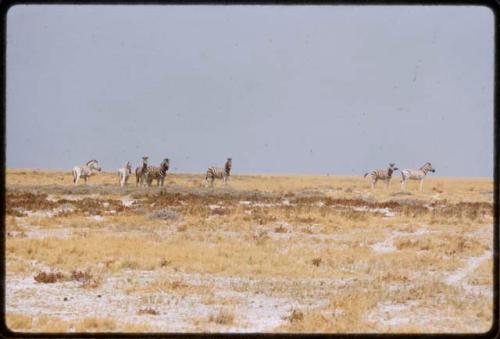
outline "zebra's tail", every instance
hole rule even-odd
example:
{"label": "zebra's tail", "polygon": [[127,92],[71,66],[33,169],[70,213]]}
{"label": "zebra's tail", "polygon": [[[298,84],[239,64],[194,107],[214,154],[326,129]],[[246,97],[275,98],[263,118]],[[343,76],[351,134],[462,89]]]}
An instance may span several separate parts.
{"label": "zebra's tail", "polygon": [[77,174],[75,169],[73,169],[72,172],[73,180],[73,184],[77,183],[76,182]]}

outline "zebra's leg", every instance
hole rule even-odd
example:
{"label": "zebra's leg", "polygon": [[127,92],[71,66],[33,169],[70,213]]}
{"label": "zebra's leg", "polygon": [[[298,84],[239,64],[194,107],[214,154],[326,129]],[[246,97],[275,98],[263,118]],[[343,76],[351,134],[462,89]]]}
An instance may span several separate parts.
{"label": "zebra's leg", "polygon": [[372,190],[376,188],[375,187],[377,180],[375,177],[373,180],[372,178]]}
{"label": "zebra's leg", "polygon": [[208,172],[207,170],[205,179],[204,184],[205,185],[203,186],[208,187],[209,183],[209,178],[211,178],[209,170]]}
{"label": "zebra's leg", "polygon": [[88,183],[88,177],[86,176],[84,176],[84,181],[86,186]]}
{"label": "zebra's leg", "polygon": [[421,179],[420,182],[420,192],[424,191],[423,190],[423,181],[425,180]]}

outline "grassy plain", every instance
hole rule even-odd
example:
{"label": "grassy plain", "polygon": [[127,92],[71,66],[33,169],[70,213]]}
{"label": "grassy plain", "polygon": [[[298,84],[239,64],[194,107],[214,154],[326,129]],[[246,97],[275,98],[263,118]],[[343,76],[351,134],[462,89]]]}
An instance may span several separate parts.
{"label": "grassy plain", "polygon": [[483,332],[490,328],[492,321],[493,181],[485,178],[426,178],[423,192],[418,192],[416,183],[408,184],[408,192],[401,192],[398,177],[388,190],[381,184],[372,192],[369,181],[361,177],[238,175],[232,177],[228,186],[202,187],[203,176],[194,174],[170,174],[164,188],[137,188],[132,177],[127,188],[119,188],[116,173],[101,173],[91,178],[89,185],[72,186],[70,172],[7,169],[6,214],[6,324],[15,331],[50,332],[120,331],[203,332],[326,332],[338,333]]}

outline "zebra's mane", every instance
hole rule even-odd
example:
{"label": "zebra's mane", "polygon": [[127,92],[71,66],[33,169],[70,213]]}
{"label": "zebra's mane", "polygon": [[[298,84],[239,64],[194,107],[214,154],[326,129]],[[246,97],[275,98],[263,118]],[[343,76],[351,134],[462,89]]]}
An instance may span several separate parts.
{"label": "zebra's mane", "polygon": [[162,174],[166,173],[166,172],[169,168],[169,159],[164,159],[161,164],[160,166]]}
{"label": "zebra's mane", "polygon": [[87,167],[88,166],[92,163],[98,163],[98,161],[94,159],[91,160],[86,163]]}
{"label": "zebra's mane", "polygon": [[432,163],[428,162],[426,163],[418,169],[422,170],[427,167],[432,165],[430,164]]}

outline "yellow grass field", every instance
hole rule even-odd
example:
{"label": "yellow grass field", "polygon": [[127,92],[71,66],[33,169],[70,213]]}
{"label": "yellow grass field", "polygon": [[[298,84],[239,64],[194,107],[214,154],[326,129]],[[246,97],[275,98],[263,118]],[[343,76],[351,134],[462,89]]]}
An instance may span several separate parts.
{"label": "yellow grass field", "polygon": [[165,187],[137,188],[133,176],[126,188],[119,188],[117,173],[101,173],[91,177],[88,185],[72,186],[71,172],[13,169],[6,173],[6,323],[11,330],[25,332],[259,332],[398,333],[475,333],[488,331],[492,325],[493,271],[493,180],[484,178],[443,178],[431,176],[425,180],[423,193],[417,191],[418,183],[409,183],[407,192],[401,192],[397,176],[388,190],[380,183],[372,192],[369,180],[361,177],[234,175],[227,186],[204,187],[202,174],[168,174]]}

